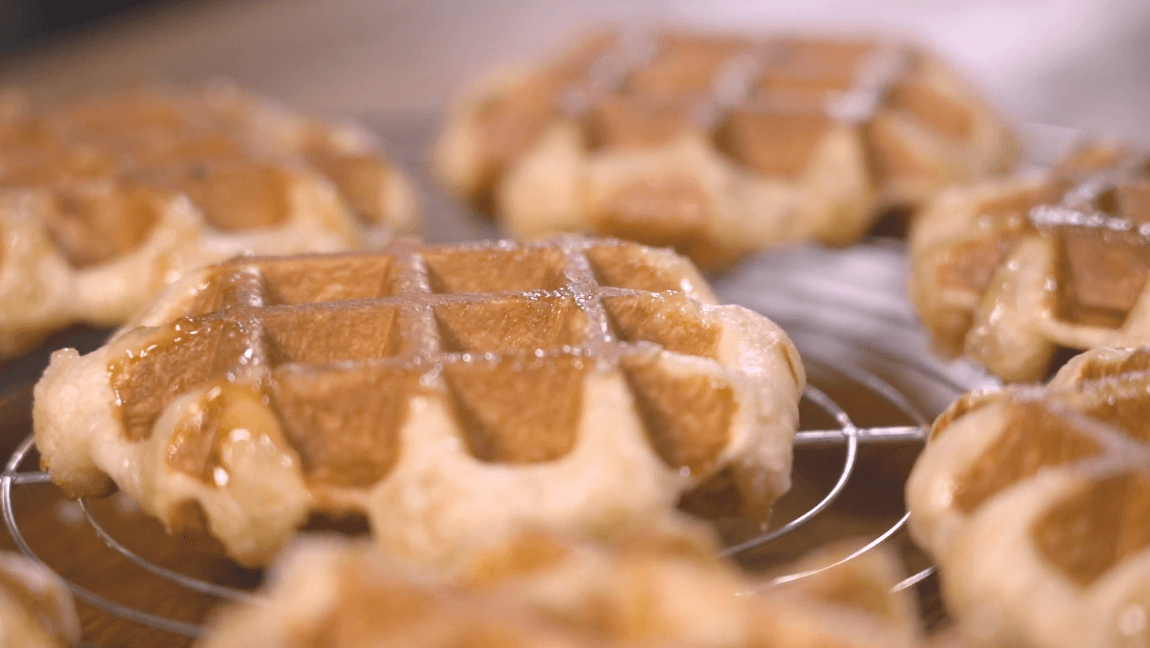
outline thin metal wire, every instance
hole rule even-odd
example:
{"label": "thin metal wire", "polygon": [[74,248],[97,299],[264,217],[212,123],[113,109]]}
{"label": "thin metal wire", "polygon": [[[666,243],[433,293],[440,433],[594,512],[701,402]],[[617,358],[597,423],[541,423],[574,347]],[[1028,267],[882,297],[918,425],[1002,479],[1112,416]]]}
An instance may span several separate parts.
{"label": "thin metal wire", "polygon": [[936,572],[936,567],[931,566],[907,578],[895,585],[892,589],[893,592],[898,592],[913,586],[924,580]]}
{"label": "thin metal wire", "polygon": [[[65,585],[78,598],[125,620],[163,630],[179,635],[197,638],[201,632],[201,626],[142,611],[111,600],[94,593],[67,579],[63,579]],[[23,536],[16,521],[11,499],[12,475],[29,452],[34,442],[34,437],[30,435],[20,444],[7,463],[4,474],[0,476],[0,504],[6,525],[18,549],[27,557],[43,565],[48,566],[32,549]]]}
{"label": "thin metal wire", "polygon": [[909,518],[910,514],[906,513],[899,521],[887,531],[869,543],[847,556],[833,563],[813,569],[777,577],[759,585],[754,591],[762,591],[778,585],[795,581],[836,567],[854,559],[878,545],[893,535],[901,529]]}
{"label": "thin metal wire", "polygon": [[725,557],[733,556],[751,550],[786,534],[797,528],[832,504],[845,487],[853,471],[856,459],[859,438],[857,429],[845,411],[823,392],[809,384],[804,391],[804,397],[808,398],[839,422],[847,439],[847,447],[843,470],[837,482],[827,495],[810,510],[779,528],[738,544],[726,548],[719,554]]}
{"label": "thin metal wire", "polygon": [[230,600],[252,600],[257,597],[245,591],[212,583],[176,572],[156,564],[139,555],[114,539],[97,520],[89,502],[86,498],[80,498],[79,503],[88,523],[105,545],[121,554],[137,565],[158,576],[169,580],[183,587],[206,594]]}

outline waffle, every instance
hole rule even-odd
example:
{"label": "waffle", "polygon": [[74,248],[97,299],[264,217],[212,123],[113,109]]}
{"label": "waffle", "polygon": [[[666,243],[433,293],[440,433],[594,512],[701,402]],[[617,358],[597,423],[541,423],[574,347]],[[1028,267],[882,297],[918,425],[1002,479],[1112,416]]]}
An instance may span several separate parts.
{"label": "waffle", "polygon": [[404,646],[595,647],[689,646],[695,648],[833,648],[917,645],[918,632],[905,595],[890,594],[896,562],[882,551],[862,556],[849,574],[831,572],[812,577],[810,586],[756,596],[736,596],[752,585],[739,571],[713,557],[715,546],[693,540],[648,534],[601,545],[539,532],[522,532],[503,548],[482,554],[461,574],[446,583],[402,571],[373,550],[315,538],[299,545],[273,573],[265,604],[234,607],[210,624],[204,647],[217,648],[236,646]]}
{"label": "waffle", "polygon": [[71,595],[55,575],[43,565],[13,553],[3,552],[0,556],[0,645],[27,648],[63,648],[80,644],[80,625]]}
{"label": "waffle", "polygon": [[911,534],[939,563],[948,607],[982,645],[1063,646],[1135,646],[1150,643],[1150,626],[1145,623],[1150,606],[1150,431],[1150,348],[1094,350],[1074,359],[1045,387],[1010,387],[1000,391],[968,394],[936,420],[929,442],[907,482]]}
{"label": "waffle", "polygon": [[0,107],[0,326],[0,357],[25,352],[50,332],[79,321],[103,327],[122,323],[164,286],[187,270],[243,253],[279,254],[345,250],[386,241],[393,231],[411,229],[415,213],[411,187],[381,155],[369,137],[352,125],[324,125],[219,85],[201,91],[148,88],[82,99],[41,108],[15,94]]}
{"label": "waffle", "polygon": [[772,502],[790,486],[791,446],[805,374],[790,339],[768,319],[736,306],[719,306],[691,263],[673,253],[616,241],[567,238],[539,244],[494,243],[426,248],[406,239],[372,255],[240,259],[189,274],[100,350],[81,358],[73,349],[57,352],[35,391],[35,440],[53,480],[72,496],[107,493],[115,483],[171,528],[205,523],[240,563],[263,563],[311,515],[366,516],[378,541],[396,555],[419,563],[448,564],[476,542],[500,537],[515,522],[532,521],[564,528],[601,529],[666,516],[682,495],[696,513],[765,517]]}
{"label": "waffle", "polygon": [[1080,350],[1106,346],[1134,346],[1150,343],[1150,302],[1145,297],[1150,258],[1150,168],[1145,157],[1119,147],[1098,144],[1083,147],[1058,166],[1040,175],[948,190],[917,219],[910,240],[911,268],[910,295],[939,352],[949,356],[964,353],[1008,381],[1030,381],[1045,378],[1059,347]]}
{"label": "waffle", "polygon": [[435,167],[443,182],[481,209],[495,212],[515,238],[532,238],[560,231],[588,231],[676,248],[703,266],[721,264],[772,244],[808,240],[845,245],[861,237],[886,208],[918,205],[945,184],[1009,170],[1017,158],[1014,138],[971,91],[941,64],[914,47],[879,41],[785,37],[757,39],[665,32],[598,33],[574,44],[551,62],[491,79],[459,99],[436,146]]}

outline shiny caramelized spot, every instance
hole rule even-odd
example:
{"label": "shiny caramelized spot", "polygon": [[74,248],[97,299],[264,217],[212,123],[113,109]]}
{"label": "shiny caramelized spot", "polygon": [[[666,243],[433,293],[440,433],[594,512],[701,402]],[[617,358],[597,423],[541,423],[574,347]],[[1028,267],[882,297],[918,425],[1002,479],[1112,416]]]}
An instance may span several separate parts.
{"label": "shiny caramelized spot", "polygon": [[968,290],[980,293],[986,288],[998,267],[1026,231],[1031,229],[1026,215],[1036,206],[1056,200],[1063,189],[1063,184],[1051,182],[1034,188],[1022,189],[984,200],[973,209],[980,216],[979,227],[980,237],[968,240],[950,249],[938,270],[938,282],[940,286]]}
{"label": "shiny caramelized spot", "polygon": [[212,227],[224,231],[237,231],[275,226],[288,219],[292,205],[290,196],[292,179],[286,169],[272,164],[257,164],[241,166],[201,164],[189,169],[179,184],[203,212],[207,221]]}
{"label": "shiny caramelized spot", "polygon": [[937,269],[937,286],[947,290],[964,290],[981,294],[989,285],[999,266],[1021,238],[1025,229],[1021,227],[1010,229],[1003,229],[987,237],[967,240],[946,250],[943,258]]}
{"label": "shiny caramelized spot", "polygon": [[[377,298],[391,295],[393,291],[390,272],[391,258],[383,255],[361,256],[333,256],[259,260],[254,262],[262,275],[272,304],[299,304]],[[238,264],[253,263],[239,259]]]}
{"label": "shiny caramelized spot", "polygon": [[636,148],[663,144],[690,130],[691,126],[691,102],[664,97],[631,95],[606,97],[595,106],[589,118],[588,127],[592,146],[599,147]]}
{"label": "shiny caramelized spot", "polygon": [[374,366],[368,365],[335,369],[312,368],[296,369],[288,367],[277,369],[272,393],[273,401],[283,420],[287,437],[300,455],[305,475],[309,483],[337,487],[369,487],[387,475],[398,459],[400,451],[400,431],[407,415],[408,403],[418,386],[419,372],[405,367]]}
{"label": "shiny caramelized spot", "polygon": [[1115,327],[1119,326],[1142,292],[1150,272],[1150,246],[1079,228],[1062,228],[1057,232],[1063,248],[1062,281],[1059,285],[1063,292],[1063,317],[1075,321]]}
{"label": "shiny caramelized spot", "polygon": [[1141,469],[1092,481],[1061,501],[1035,523],[1031,531],[1037,550],[1044,558],[1081,586],[1087,587],[1125,559],[1150,548],[1150,472]]}
{"label": "shiny caramelized spot", "polygon": [[1117,206],[1116,213],[1136,223],[1150,223],[1150,180],[1140,178],[1124,182],[1117,187]]}
{"label": "shiny caramelized spot", "polygon": [[1087,363],[1079,363],[1077,373],[1081,381],[1086,381],[1119,376],[1123,374],[1150,371],[1150,347],[1144,346],[1132,350],[1121,362],[1115,363],[1094,359]]}
{"label": "shiny caramelized spot", "polygon": [[737,161],[763,174],[788,178],[798,177],[807,169],[813,157],[831,129],[831,120],[821,113],[799,114],[786,114],[767,111],[756,112],[733,110],[715,134],[716,142],[720,149]]}
{"label": "shiny caramelized spot", "polygon": [[67,190],[56,193],[54,203],[44,214],[44,222],[49,234],[73,267],[84,268],[113,260],[137,249],[149,238],[154,227],[160,220],[167,196],[156,191],[135,185],[126,185],[115,189],[79,192]]}
{"label": "shiny caramelized spot", "polygon": [[685,247],[704,237],[711,215],[711,199],[695,179],[681,175],[661,175],[634,181],[618,189],[598,206],[592,218],[596,232],[602,235],[637,241],[647,245]]}
{"label": "shiny caramelized spot", "polygon": [[677,277],[653,262],[651,252],[639,246],[625,245],[605,245],[589,248],[586,253],[598,281],[605,286],[656,292],[685,290]]}
{"label": "shiny caramelized spot", "polygon": [[322,306],[317,306],[267,311],[261,318],[270,359],[273,364],[292,363],[319,364],[350,360],[364,360],[386,358],[394,355],[399,351],[402,340],[397,323],[397,310],[394,306],[350,305],[338,309]]}
{"label": "shiny caramelized spot", "polygon": [[[26,613],[30,619],[52,638],[56,640],[52,645],[65,646],[70,644],[65,619],[66,612],[53,594],[55,589],[40,586],[38,581],[35,587],[30,586],[18,572],[11,572],[0,567],[0,590]],[[18,635],[14,631],[11,636]]]}
{"label": "shiny caramelized spot", "polygon": [[366,223],[377,223],[385,220],[384,207],[385,192],[390,173],[389,169],[384,161],[375,156],[360,154],[346,154],[323,150],[317,150],[308,154],[308,160],[334,183],[340,194],[360,220]]}
{"label": "shiny caramelized spot", "polygon": [[928,85],[920,82],[904,81],[893,86],[887,96],[887,104],[892,107],[905,110],[934,130],[957,140],[964,140],[970,137],[973,131],[973,117],[965,106]]}
{"label": "shiny caramelized spot", "polygon": [[1084,414],[1112,426],[1134,440],[1143,443],[1150,443],[1150,425],[1146,425],[1150,418],[1150,399],[1146,398],[1150,390],[1150,381],[1146,375],[1136,377],[1127,375],[1120,379],[1120,384],[1112,381],[1079,386],[1084,391],[1093,392],[1095,403],[1082,408]]}
{"label": "shiny caramelized spot", "polygon": [[510,249],[491,248],[430,250],[423,254],[428,270],[430,284],[433,291],[440,293],[485,293],[509,291],[554,290],[561,288],[566,284],[563,274],[563,255],[559,249],[523,247]]}
{"label": "shiny caramelized spot", "polygon": [[462,363],[450,364],[444,368],[444,374],[460,418],[467,448],[474,457],[484,462],[517,464],[549,461],[562,458],[570,452],[578,439],[578,426],[583,406],[582,400],[585,364],[577,358],[562,356],[543,360],[525,359],[505,359],[498,362]]}
{"label": "shiny caramelized spot", "polygon": [[1007,420],[997,438],[955,483],[954,502],[962,512],[972,512],[988,499],[1019,481],[1037,474],[1041,469],[1062,465],[1099,454],[1103,449],[1098,441],[1065,417],[1050,411],[1044,404],[1032,402],[1014,402],[1007,411]]}
{"label": "shiny caramelized spot", "polygon": [[716,359],[721,329],[707,320],[697,303],[684,297],[639,296],[635,297],[607,297],[602,300],[618,339],[629,343],[648,341],[662,346],[672,352]]}
{"label": "shiny caramelized spot", "polygon": [[184,306],[184,311],[188,317],[197,317],[217,311],[222,307],[223,284],[231,273],[226,267],[210,266],[205,271],[205,279],[203,283],[191,296],[189,300]]}
{"label": "shiny caramelized spot", "polygon": [[649,440],[657,453],[672,469],[686,468],[695,473],[705,473],[714,467],[721,452],[729,440],[729,430],[736,408],[734,392],[730,386],[717,377],[702,375],[674,375],[661,366],[654,356],[633,356],[625,359],[624,365],[627,381],[633,394]]}
{"label": "shiny caramelized spot", "polygon": [[217,473],[221,465],[221,447],[230,441],[233,433],[238,431],[255,439],[264,434],[279,435],[279,422],[264,400],[264,396],[252,387],[229,384],[222,380],[207,389],[204,396],[175,431],[165,451],[165,460],[171,468],[196,478],[209,485],[222,486],[226,484]]}
{"label": "shiny caramelized spot", "polygon": [[130,355],[124,354],[109,364],[110,382],[119,407],[119,416],[124,426],[125,435],[129,441],[140,441],[151,437],[153,423],[174,398],[204,383],[215,367],[217,354],[229,325],[220,321],[198,321],[194,319],[183,319],[158,331],[142,349]]}
{"label": "shiny caramelized spot", "polygon": [[556,349],[580,344],[586,336],[587,319],[571,298],[528,298],[520,297],[477,302],[448,302],[434,307],[445,351],[454,352],[483,352],[509,353]]}

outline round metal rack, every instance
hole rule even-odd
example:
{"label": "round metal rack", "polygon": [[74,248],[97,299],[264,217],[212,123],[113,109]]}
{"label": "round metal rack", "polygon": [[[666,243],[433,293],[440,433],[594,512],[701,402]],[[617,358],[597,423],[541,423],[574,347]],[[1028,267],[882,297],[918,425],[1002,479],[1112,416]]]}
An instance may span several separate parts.
{"label": "round metal rack", "polygon": [[[765,545],[799,529],[834,503],[846,488],[855,468],[860,446],[866,444],[923,441],[929,418],[891,383],[872,372],[848,365],[836,364],[832,369],[858,385],[879,395],[913,421],[913,425],[881,427],[859,427],[852,420],[848,412],[816,385],[807,385],[802,398],[834,420],[837,427],[797,432],[795,446],[837,446],[843,448],[844,454],[841,472],[831,489],[812,507],[786,523],[723,549],[724,556],[734,557]],[[88,525],[110,550],[118,553],[145,570],[189,590],[227,600],[242,600],[254,598],[252,593],[185,575],[154,563],[128,548],[106,529],[87,500],[81,498],[80,505]],[[0,477],[0,503],[5,523],[19,550],[28,557],[43,563],[35,549],[22,532],[13,504],[13,493],[17,487],[50,482],[47,472],[26,469],[24,465],[35,445],[30,435],[20,445],[8,460]],[[119,603],[62,577],[76,597],[108,613],[131,622],[185,636],[197,636],[202,629],[199,625],[166,617]],[[903,516],[890,528],[844,559],[818,570],[783,575],[761,584],[767,587],[795,580],[829,568],[858,556],[892,537],[904,527],[909,515]],[[927,568],[897,584],[896,590],[909,588],[930,576],[934,568]],[[808,357],[805,362],[812,367],[831,367],[816,357]],[[951,382],[945,375],[936,375],[937,380]],[[950,383],[957,392],[963,389],[961,385]]]}

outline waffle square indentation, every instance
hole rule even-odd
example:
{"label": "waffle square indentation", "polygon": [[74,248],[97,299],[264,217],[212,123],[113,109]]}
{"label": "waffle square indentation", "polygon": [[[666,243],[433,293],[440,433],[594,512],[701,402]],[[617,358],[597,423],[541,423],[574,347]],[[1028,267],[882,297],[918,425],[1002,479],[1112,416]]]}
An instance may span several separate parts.
{"label": "waffle square indentation", "polygon": [[582,399],[586,364],[576,356],[562,356],[542,359],[512,359],[452,364],[444,367],[444,375],[454,400],[469,453],[481,461],[496,463],[531,463],[555,460],[567,455],[578,441],[578,424],[584,407]]}
{"label": "waffle square indentation", "polygon": [[510,291],[515,292],[546,290],[557,290],[565,285],[562,251],[551,248],[521,247],[505,249],[493,248],[465,248],[430,250],[422,254],[427,266],[429,282],[432,290],[437,293],[489,293]]}
{"label": "waffle square indentation", "polygon": [[434,306],[444,350],[450,352],[509,353],[556,350],[581,344],[585,338],[588,324],[586,316],[570,297],[511,297],[487,301],[448,302]]}
{"label": "waffle square indentation", "polygon": [[361,256],[349,255],[276,260],[260,260],[257,264],[265,282],[269,304],[297,304],[379,298],[391,295],[394,290],[391,279],[391,257],[383,255]]}
{"label": "waffle square indentation", "polygon": [[274,405],[281,414],[287,436],[300,456],[306,478],[312,483],[342,487],[369,487],[387,475],[401,454],[400,431],[407,417],[409,400],[418,386],[419,372],[406,366],[389,366],[366,363],[355,367],[331,368],[303,368],[288,366],[276,371],[272,395]]}
{"label": "waffle square indentation", "polygon": [[666,291],[684,291],[677,277],[655,263],[650,252],[637,246],[615,245],[598,245],[587,249],[586,254],[597,280],[604,286],[657,292]]}
{"label": "waffle square indentation", "polygon": [[620,340],[630,343],[644,341],[655,343],[675,353],[711,358],[718,358],[718,345],[721,329],[706,319],[696,302],[685,297],[639,296],[605,297],[603,303],[615,333]]}
{"label": "waffle square indentation", "polygon": [[273,365],[287,363],[322,364],[343,361],[358,361],[387,358],[396,355],[403,345],[398,320],[398,310],[395,306],[368,304],[345,304],[340,309],[323,305],[267,311],[260,316],[270,361]]}

